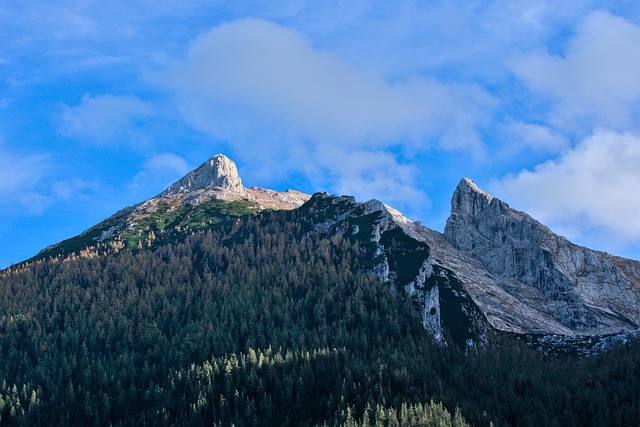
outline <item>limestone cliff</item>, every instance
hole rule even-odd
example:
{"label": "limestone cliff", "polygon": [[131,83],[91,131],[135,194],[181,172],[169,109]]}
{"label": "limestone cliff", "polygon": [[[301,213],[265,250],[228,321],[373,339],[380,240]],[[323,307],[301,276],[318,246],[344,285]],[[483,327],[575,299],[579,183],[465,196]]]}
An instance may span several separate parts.
{"label": "limestone cliff", "polygon": [[[438,343],[455,344],[462,348],[486,344],[488,339],[488,326],[487,319],[456,276],[457,272],[451,270],[431,255],[439,251],[415,229],[428,230],[417,223],[413,223],[396,210],[376,200],[360,203],[350,196],[332,196],[326,193],[317,193],[304,205],[300,208],[313,226],[313,232],[323,234],[341,234],[346,238],[358,241],[366,251],[371,263],[367,271],[377,275],[381,281],[389,284],[391,290],[411,297],[418,304],[422,324]],[[444,335],[446,330],[452,342],[448,342]]]}
{"label": "limestone cliff", "polygon": [[[447,241],[466,256],[472,257],[493,277],[491,286],[505,292],[517,300],[526,302],[527,311],[539,312],[541,318],[548,318],[547,326],[539,324],[532,328],[518,321],[519,326],[526,331],[553,333],[598,334],[636,329],[640,323],[640,284],[638,280],[639,262],[623,259],[576,245],[557,235],[527,214],[512,209],[504,202],[482,191],[470,179],[462,179],[454,192],[451,204],[452,209],[444,233]],[[495,324],[500,328],[501,319]]]}
{"label": "limestone cliff", "polygon": [[158,196],[164,197],[175,194],[185,194],[191,192],[213,188],[217,188],[240,193],[244,193],[244,188],[236,167],[235,163],[225,156],[221,154],[217,154],[188,174],[173,184]]}
{"label": "limestone cliff", "polygon": [[155,202],[162,200],[177,203],[184,203],[199,204],[214,199],[230,201],[239,200],[246,200],[254,202],[262,209],[293,209],[298,207],[310,198],[311,196],[294,190],[282,192],[255,187],[244,188],[235,163],[222,154],[217,154],[173,184],[157,196],[148,201]]}

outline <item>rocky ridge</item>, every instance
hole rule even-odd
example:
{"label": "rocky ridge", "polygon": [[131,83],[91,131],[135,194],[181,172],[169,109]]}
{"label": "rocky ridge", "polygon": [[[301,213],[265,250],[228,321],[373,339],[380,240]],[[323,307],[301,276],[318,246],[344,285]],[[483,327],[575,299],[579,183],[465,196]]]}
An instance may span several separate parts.
{"label": "rocky ridge", "polygon": [[[239,176],[235,163],[222,154],[217,154],[173,184],[156,196],[136,205],[125,208],[93,227],[75,237],[43,249],[34,259],[38,259],[78,251],[88,246],[120,241],[126,247],[126,241],[139,243],[146,238],[145,243],[149,244],[156,231],[163,231],[175,222],[186,218],[186,223],[194,223],[188,218],[200,209],[201,216],[206,217],[207,212],[218,211],[218,215],[224,215],[225,209],[220,209],[220,202],[237,202],[235,213],[246,213],[269,209],[278,210],[289,210],[297,208],[306,202],[312,196],[293,190],[282,192],[255,187],[245,189]],[[180,225],[172,225],[178,229]]]}
{"label": "rocky ridge", "polygon": [[[216,154],[193,171],[171,185],[157,196],[133,207],[133,211],[126,217],[126,223],[119,223],[119,231],[132,228],[142,221],[158,211],[161,206],[168,205],[170,210],[185,205],[198,206],[213,200],[220,200],[228,202],[239,201],[246,201],[254,204],[254,210],[274,209],[279,210],[288,210],[298,208],[312,196],[293,190],[282,192],[255,187],[245,188],[239,175],[236,164],[223,154]],[[112,236],[108,235],[99,237],[98,241],[103,241]]]}
{"label": "rocky ridge", "polygon": [[153,202],[164,200],[173,202],[188,203],[197,205],[213,199],[229,201],[246,200],[257,203],[260,209],[293,209],[299,207],[312,196],[293,190],[282,192],[255,187],[247,188],[243,186],[237,170],[236,164],[223,154],[217,154],[201,165],[196,169],[174,183],[157,196],[148,201]]}
{"label": "rocky ridge", "polygon": [[129,241],[129,247],[151,243],[158,233],[173,227],[178,231],[193,224],[203,227],[211,223],[213,213],[218,219],[267,209],[284,210],[298,209],[307,217],[314,233],[339,234],[358,241],[368,252],[367,271],[376,275],[395,292],[401,291],[415,299],[420,307],[422,325],[440,342],[445,343],[445,330],[461,346],[487,342],[489,328],[510,333],[562,336],[593,336],[636,330],[640,322],[640,263],[578,246],[555,234],[526,214],[512,209],[505,203],[481,190],[469,179],[461,180],[452,197],[452,210],[443,234],[405,218],[401,213],[377,200],[360,203],[352,197],[317,193],[312,196],[292,190],[283,192],[243,186],[234,162],[219,153],[153,198],[121,211],[77,237],[45,249],[41,257],[53,255],[66,245],[68,254],[90,244]]}
{"label": "rocky ridge", "polygon": [[186,194],[210,188],[217,188],[224,189],[228,191],[242,193],[244,189],[236,167],[235,163],[222,154],[217,154],[188,174],[174,183],[161,193],[158,197],[165,197],[178,194]]}
{"label": "rocky ridge", "polygon": [[408,219],[395,209],[385,207],[392,222],[402,229],[405,234],[428,245],[430,253],[428,263],[451,272],[495,330],[511,333],[585,337],[634,332],[640,323],[640,262],[617,257],[576,245],[557,235],[525,213],[511,209],[506,203],[479,189],[470,179],[461,180],[452,197],[452,210],[443,234]]}
{"label": "rocky ridge", "polygon": [[375,199],[362,203],[358,202],[351,196],[333,196],[326,193],[317,193],[301,208],[309,217],[315,233],[326,234],[340,234],[348,238],[354,238],[368,247],[372,261],[368,271],[377,275],[381,281],[390,284],[392,290],[398,290],[415,299],[420,309],[422,326],[439,342],[446,345],[445,328],[453,341],[459,346],[485,345],[488,341],[488,324],[487,319],[470,296],[464,289],[455,272],[449,269],[439,260],[434,257],[433,242],[423,238],[428,229],[410,221],[396,210]]}
{"label": "rocky ridge", "polygon": [[[482,191],[470,179],[462,179],[452,197],[452,211],[446,225],[444,234],[447,241],[464,256],[474,260],[480,271],[486,272],[493,282],[488,289],[479,289],[469,281],[465,283],[477,303],[488,313],[496,328],[519,332],[591,335],[633,330],[640,324],[640,282],[638,278],[640,262],[624,259],[576,245],[556,234],[528,215],[510,208],[508,204]],[[523,318],[520,310],[507,314],[486,297],[500,295],[501,304],[510,296],[523,303],[524,307],[515,302],[506,306],[526,308],[527,315]],[[544,321],[532,323],[528,319],[537,318]]]}

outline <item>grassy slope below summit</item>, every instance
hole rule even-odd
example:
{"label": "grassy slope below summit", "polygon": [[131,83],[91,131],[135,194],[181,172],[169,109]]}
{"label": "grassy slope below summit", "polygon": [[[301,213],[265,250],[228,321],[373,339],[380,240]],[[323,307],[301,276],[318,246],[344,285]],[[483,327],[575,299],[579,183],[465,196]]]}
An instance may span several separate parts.
{"label": "grassy slope below summit", "polygon": [[[175,243],[193,231],[201,230],[231,217],[237,217],[255,212],[259,209],[254,202],[243,200],[229,202],[215,199],[198,205],[188,204],[170,204],[166,201],[160,200],[152,212],[137,213],[135,208],[139,205],[123,209],[109,218],[94,226],[79,235],[48,247],[26,262],[49,258],[62,257],[88,249],[94,249],[102,243],[106,246],[117,246],[133,249],[141,245]],[[116,241],[122,244],[116,245]]]}

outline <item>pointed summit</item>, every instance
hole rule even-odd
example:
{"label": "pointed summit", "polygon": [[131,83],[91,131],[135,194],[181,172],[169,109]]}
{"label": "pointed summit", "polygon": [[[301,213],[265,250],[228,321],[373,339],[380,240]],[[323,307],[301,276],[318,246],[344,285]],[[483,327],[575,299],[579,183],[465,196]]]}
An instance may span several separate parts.
{"label": "pointed summit", "polygon": [[214,199],[229,201],[245,200],[257,203],[259,209],[293,209],[298,207],[309,199],[309,195],[293,190],[282,192],[256,187],[245,188],[238,174],[236,164],[223,154],[216,154],[200,166],[177,181],[157,196],[144,203],[154,204],[161,200],[172,199],[171,203],[188,203],[194,205],[205,203]]}
{"label": "pointed summit", "polygon": [[493,200],[493,197],[476,186],[476,184],[471,180],[467,178],[463,178],[459,183],[452,197],[451,204],[452,213],[466,214],[474,216],[478,214],[482,210]]}
{"label": "pointed summit", "polygon": [[[486,225],[494,222],[495,219],[515,212],[505,203],[482,190],[471,180],[464,177],[459,183],[451,199],[451,214],[447,221],[445,228],[445,237],[459,249],[470,250],[488,239],[495,238],[493,231],[487,234]],[[498,229],[502,226],[499,220]],[[474,230],[471,234],[468,230]],[[496,234],[502,234],[499,230]],[[477,232],[479,226],[481,231]]]}
{"label": "pointed summit", "polygon": [[528,301],[527,305],[538,309],[542,318],[550,318],[557,326],[541,329],[546,332],[577,333],[581,334],[606,333],[636,329],[640,323],[640,310],[635,302],[640,299],[640,288],[636,285],[639,262],[614,257],[573,244],[523,212],[512,209],[504,202],[479,189],[471,180],[462,179],[455,191],[451,201],[452,211],[445,227],[445,238],[456,248],[475,258],[493,275],[506,284],[503,289],[509,292],[516,288],[515,296],[521,301]]}
{"label": "pointed summit", "polygon": [[174,183],[159,196],[163,197],[175,194],[185,194],[199,190],[203,190],[213,188],[219,188],[236,192],[243,192],[244,188],[236,167],[235,163],[222,154],[216,154],[196,169]]}

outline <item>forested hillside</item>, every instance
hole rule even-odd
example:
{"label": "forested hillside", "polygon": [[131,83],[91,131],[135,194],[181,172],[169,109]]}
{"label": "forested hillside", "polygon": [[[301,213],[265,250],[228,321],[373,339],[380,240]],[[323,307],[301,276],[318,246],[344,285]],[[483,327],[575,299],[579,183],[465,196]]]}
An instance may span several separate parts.
{"label": "forested hillside", "polygon": [[226,217],[196,231],[175,230],[175,235],[162,244],[149,241],[131,249],[114,244],[86,249],[69,257],[40,260],[0,272],[0,422],[4,425],[234,425],[238,426],[371,425],[510,425],[635,425],[640,417],[640,348],[635,342],[592,358],[563,357],[549,358],[511,337],[494,337],[492,347],[479,351],[437,345],[423,328],[415,301],[365,271],[373,255],[356,240],[337,234],[317,234],[306,216],[295,210]]}

